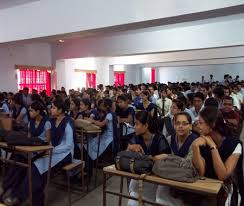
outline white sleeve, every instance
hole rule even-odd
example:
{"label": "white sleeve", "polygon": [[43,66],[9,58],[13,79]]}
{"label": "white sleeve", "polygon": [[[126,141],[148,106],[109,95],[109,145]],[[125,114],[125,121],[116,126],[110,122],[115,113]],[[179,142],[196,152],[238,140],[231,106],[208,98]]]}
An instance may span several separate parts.
{"label": "white sleeve", "polygon": [[232,154],[242,154],[242,147],[240,143],[238,143],[235,149]]}

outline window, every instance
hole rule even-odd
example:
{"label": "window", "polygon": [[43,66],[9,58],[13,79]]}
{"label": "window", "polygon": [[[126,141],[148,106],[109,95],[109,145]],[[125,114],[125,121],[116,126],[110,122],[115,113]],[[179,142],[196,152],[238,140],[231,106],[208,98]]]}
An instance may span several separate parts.
{"label": "window", "polygon": [[48,95],[50,95],[51,91],[51,72],[49,67],[42,67],[22,66],[18,66],[18,65],[15,67],[19,70],[17,70],[18,80],[18,89],[23,89],[24,87],[28,87],[30,92],[31,93],[33,89],[36,89],[38,92],[39,93],[44,90],[46,90]]}
{"label": "window", "polygon": [[124,72],[114,72],[114,83],[116,87],[119,86],[124,86],[124,80],[125,76]]}
{"label": "window", "polygon": [[96,73],[86,73],[86,88],[96,88]]}

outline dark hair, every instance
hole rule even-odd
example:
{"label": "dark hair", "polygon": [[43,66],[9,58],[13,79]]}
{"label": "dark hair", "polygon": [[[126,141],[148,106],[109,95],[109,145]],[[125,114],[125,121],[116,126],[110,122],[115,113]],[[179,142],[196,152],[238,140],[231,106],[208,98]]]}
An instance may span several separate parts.
{"label": "dark hair", "polygon": [[109,111],[113,110],[112,109],[112,107],[113,101],[111,99],[107,98],[106,97],[103,101],[104,107]]}
{"label": "dark hair", "polygon": [[215,131],[219,132],[222,136],[226,136],[230,135],[230,132],[223,117],[221,112],[215,107],[204,107],[199,113],[200,115],[209,127]]}
{"label": "dark hair", "polygon": [[13,99],[14,103],[18,104],[22,106],[24,105],[23,98],[21,93],[16,93],[13,97]]}
{"label": "dark hair", "polygon": [[148,130],[152,133],[156,133],[157,131],[157,127],[153,120],[153,119],[150,113],[146,111],[140,111],[136,113],[135,118],[137,120],[143,124],[146,125],[144,124],[148,124]]}
{"label": "dark hair", "polygon": [[80,109],[80,99],[78,98],[73,98],[70,100],[74,102],[76,108]]}
{"label": "dark hair", "polygon": [[233,98],[230,96],[225,96],[223,97],[223,101],[226,100],[230,100],[232,103],[233,105]]}
{"label": "dark hair", "polygon": [[178,117],[179,116],[183,115],[184,116],[187,118],[188,123],[192,124],[192,119],[190,115],[188,114],[190,113],[184,112],[180,112],[174,115],[174,123]]}
{"label": "dark hair", "polygon": [[38,101],[34,101],[31,105],[30,107],[36,111],[39,111],[41,116],[45,116],[46,114],[46,109],[44,105],[43,106],[42,102]]}
{"label": "dark hair", "polygon": [[181,93],[181,94],[178,95],[177,99],[183,103],[185,107],[187,104],[187,100],[185,96]]}
{"label": "dark hair", "polygon": [[142,91],[142,94],[145,94],[143,95],[148,96],[148,101],[150,97],[150,95],[148,91]]}
{"label": "dark hair", "polygon": [[216,86],[218,87],[214,88],[213,93],[214,95],[221,99],[224,97],[224,90],[222,86]]}
{"label": "dark hair", "polygon": [[0,100],[1,102],[4,101],[5,98],[3,93],[0,93]]}
{"label": "dark hair", "polygon": [[127,95],[119,95],[117,98],[117,100],[126,101],[128,100]]}
{"label": "dark hair", "polygon": [[57,109],[61,109],[64,114],[66,110],[67,109],[64,101],[61,96],[57,95],[52,103],[56,108],[57,106]]}
{"label": "dark hair", "polygon": [[209,99],[208,97],[205,101],[204,106],[206,107],[210,106],[218,108],[219,106],[218,102],[215,98],[211,97]]}
{"label": "dark hair", "polygon": [[199,92],[196,92],[194,96],[194,98],[199,98],[203,101],[204,101],[204,97],[203,93]]}
{"label": "dark hair", "polygon": [[91,103],[90,99],[86,98],[82,98],[80,102],[81,102],[86,106],[88,106],[88,109],[91,109]]}
{"label": "dark hair", "polygon": [[175,103],[179,110],[180,109],[182,112],[184,110],[184,106],[183,102],[178,99],[174,99],[173,98],[172,103]]}

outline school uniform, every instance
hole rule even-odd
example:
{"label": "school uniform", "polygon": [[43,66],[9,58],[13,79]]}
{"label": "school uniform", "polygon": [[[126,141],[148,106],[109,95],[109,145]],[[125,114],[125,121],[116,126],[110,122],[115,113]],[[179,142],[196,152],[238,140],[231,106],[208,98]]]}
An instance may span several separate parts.
{"label": "school uniform", "polygon": [[0,108],[1,106],[2,112],[4,112],[6,114],[10,114],[10,110],[8,105],[6,101],[5,100],[0,103]]}
{"label": "school uniform", "polygon": [[[73,131],[71,124],[71,120],[69,117],[65,117],[56,128],[56,120],[52,120],[51,123],[52,127],[51,128],[51,135],[52,145],[54,146],[51,164],[52,170],[58,170],[64,166],[72,161],[73,152],[74,148]],[[46,183],[49,160],[49,157],[43,157],[34,161],[32,167],[32,181],[33,201],[34,206],[44,206],[44,188]],[[21,202],[25,201],[28,197],[29,193],[28,183],[28,172],[22,180],[20,184],[12,188],[14,196],[18,198]]]}
{"label": "school uniform", "polygon": [[21,112],[24,116],[23,119],[23,124],[26,125],[28,124],[29,120],[29,114],[27,109],[25,108],[27,107],[21,106],[17,111],[15,107],[12,112],[12,117],[13,119],[17,119]]}
{"label": "school uniform", "polygon": [[[191,146],[193,142],[197,137],[198,139],[198,135],[194,133],[191,133],[187,138],[184,143],[180,148],[178,144],[176,134],[173,135],[168,138],[168,142],[169,142],[172,153],[172,154],[188,159],[192,159],[192,155]],[[162,204],[162,205],[173,206],[179,206],[184,205],[183,201],[181,198],[177,198],[173,197],[170,191],[170,187],[166,186],[158,186],[156,194],[156,202]]]}
{"label": "school uniform", "polygon": [[[151,142],[148,147],[141,136],[135,136],[130,142],[130,144],[137,144],[141,145],[146,155],[151,155],[153,156],[158,155],[163,153],[168,154],[172,153],[171,152],[170,146],[164,136],[160,134],[153,134]],[[145,182],[144,184],[143,191],[143,198],[147,199],[148,200],[155,201],[156,197],[157,185]],[[129,188],[129,192],[130,196],[138,198],[138,181],[132,179],[130,182]],[[134,200],[129,200],[128,202],[128,206],[137,206],[138,202]]]}
{"label": "school uniform", "polygon": [[142,110],[145,111],[146,109],[147,112],[151,112],[154,108],[154,114],[152,115],[153,119],[157,119],[157,108],[156,104],[154,104],[150,102],[147,108],[144,108],[144,107],[143,103],[140,103],[137,108],[138,110]]}

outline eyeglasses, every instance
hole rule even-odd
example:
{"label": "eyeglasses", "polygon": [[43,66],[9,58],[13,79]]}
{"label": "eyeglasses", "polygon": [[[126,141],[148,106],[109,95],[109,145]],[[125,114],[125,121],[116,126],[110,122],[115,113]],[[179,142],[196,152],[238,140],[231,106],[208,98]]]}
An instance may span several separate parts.
{"label": "eyeglasses", "polygon": [[191,123],[187,122],[175,122],[175,125],[178,126],[187,126]]}

